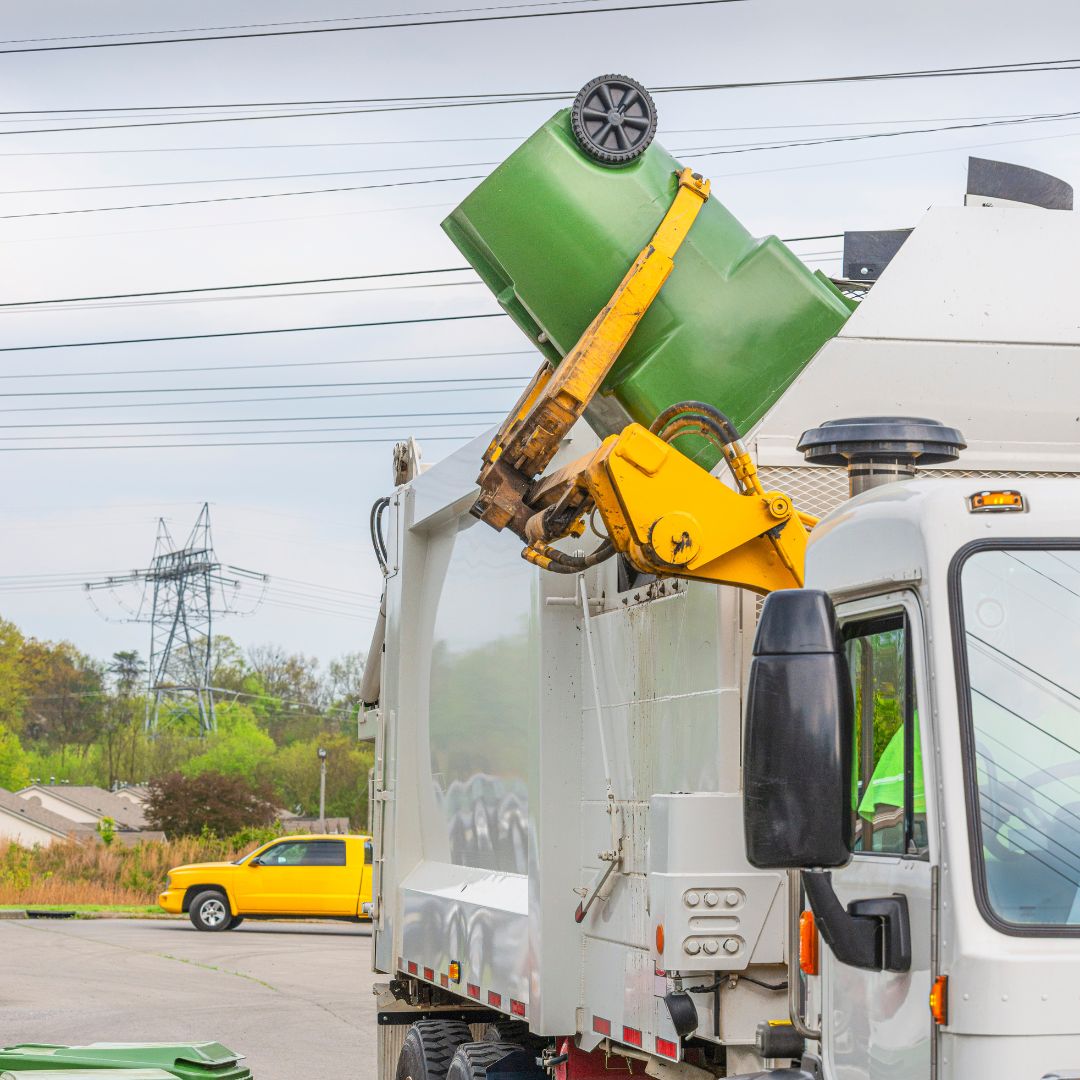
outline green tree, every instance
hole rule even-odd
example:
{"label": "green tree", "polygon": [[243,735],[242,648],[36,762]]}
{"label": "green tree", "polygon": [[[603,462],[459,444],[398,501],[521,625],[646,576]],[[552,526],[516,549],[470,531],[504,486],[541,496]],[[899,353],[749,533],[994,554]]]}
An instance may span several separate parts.
{"label": "green tree", "polygon": [[51,643],[30,639],[23,644],[24,671],[30,686],[23,722],[23,732],[32,739],[63,750],[70,746],[78,747],[84,752],[101,732],[104,710],[104,672],[102,666],[80,652],[69,642]]}
{"label": "green tree", "polygon": [[180,770],[185,776],[192,777],[208,772],[253,778],[262,765],[275,754],[276,747],[272,738],[260,728],[248,707],[237,703],[220,703],[216,710],[218,729],[206,737],[202,750],[185,763]]}
{"label": "green tree", "polygon": [[137,695],[146,671],[146,666],[137,651],[121,651],[113,654],[112,662],[106,670],[113,680],[113,692],[105,704],[102,732],[102,740],[107,770],[106,786],[111,787],[116,780],[125,779],[130,782],[135,780],[136,762],[146,701]]}
{"label": "green tree", "polygon": [[26,787],[30,779],[30,773],[28,757],[15,733],[4,726],[0,724],[0,787],[14,791]]}
{"label": "green tree", "polygon": [[29,689],[23,654],[25,639],[18,626],[0,618],[0,722],[14,732],[21,733],[25,706]]}
{"label": "green tree", "polygon": [[353,828],[363,827],[367,819],[368,776],[373,760],[373,752],[369,743],[360,744],[348,736],[331,734],[283,747],[265,764],[262,775],[272,783],[283,805],[311,817],[318,813],[319,785],[319,761],[317,752],[320,746],[327,750],[326,814],[330,817],[348,817]]}

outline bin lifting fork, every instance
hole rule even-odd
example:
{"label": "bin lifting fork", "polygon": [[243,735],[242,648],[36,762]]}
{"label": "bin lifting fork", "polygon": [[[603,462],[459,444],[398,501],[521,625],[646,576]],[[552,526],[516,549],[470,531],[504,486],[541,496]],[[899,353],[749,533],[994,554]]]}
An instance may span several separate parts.
{"label": "bin lifting fork", "polygon": [[[802,586],[807,534],[815,519],[797,511],[788,495],[763,490],[753,463],[731,421],[721,411],[700,402],[684,402],[667,408],[648,429],[634,422],[605,440],[597,450],[547,476],[543,475],[572,426],[581,418],[674,267],[674,256],[709,195],[710,183],[688,168],[679,173],[676,196],[653,237],[637,257],[612,296],[557,368],[545,361],[486,450],[472,514],[499,530],[508,527],[527,544],[522,557],[547,570],[574,574],[620,552],[639,572],[741,586],[760,593]],[[676,449],[671,441],[685,433],[699,434],[720,447],[737,486],[734,491]],[[587,515],[598,510],[608,536],[589,556],[570,555],[551,546],[557,539],[584,534]]]}

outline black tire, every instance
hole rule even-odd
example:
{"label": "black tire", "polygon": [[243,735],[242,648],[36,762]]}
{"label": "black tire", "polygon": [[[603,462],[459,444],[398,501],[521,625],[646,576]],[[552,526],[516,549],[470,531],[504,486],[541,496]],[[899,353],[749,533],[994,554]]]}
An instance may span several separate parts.
{"label": "black tire", "polygon": [[228,928],[231,930],[235,929],[241,925],[244,920],[244,916],[234,915],[232,918]]}
{"label": "black tire", "polygon": [[219,932],[229,929],[233,919],[227,898],[223,892],[216,890],[205,890],[194,897],[189,908],[189,918],[194,927],[200,931]]}
{"label": "black tire", "polygon": [[499,1061],[508,1054],[521,1051],[522,1047],[516,1043],[506,1042],[467,1042],[457,1048],[446,1075],[446,1080],[485,1080],[488,1068]]}
{"label": "black tire", "polygon": [[472,1039],[469,1026],[462,1021],[424,1020],[412,1024],[407,1032],[397,1065],[395,1080],[446,1080],[447,1072],[458,1047]]}
{"label": "black tire", "polygon": [[571,107],[571,126],[576,142],[588,156],[604,165],[617,166],[629,163],[645,152],[655,136],[657,125],[657,110],[654,101],[642,85],[625,76],[610,74],[593,79],[580,90]]}

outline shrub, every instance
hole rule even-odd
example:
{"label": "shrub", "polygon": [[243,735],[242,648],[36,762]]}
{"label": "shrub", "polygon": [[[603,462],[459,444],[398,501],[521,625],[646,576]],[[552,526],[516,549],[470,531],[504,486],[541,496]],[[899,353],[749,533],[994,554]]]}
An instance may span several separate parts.
{"label": "shrub", "polygon": [[189,777],[177,772],[158,777],[149,783],[150,793],[145,806],[146,816],[152,827],[164,831],[169,838],[187,836],[229,836],[249,827],[268,826],[275,820],[276,810],[272,788],[263,783],[253,783],[239,776],[226,776],[216,772],[208,771]]}

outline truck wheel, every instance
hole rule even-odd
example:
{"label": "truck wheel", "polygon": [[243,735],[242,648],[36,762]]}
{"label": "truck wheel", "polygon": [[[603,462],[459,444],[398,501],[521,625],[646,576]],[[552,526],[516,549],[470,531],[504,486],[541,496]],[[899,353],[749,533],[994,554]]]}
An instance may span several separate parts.
{"label": "truck wheel", "polygon": [[488,1068],[510,1053],[519,1052],[523,1049],[520,1045],[509,1042],[468,1042],[458,1047],[446,1075],[446,1080],[485,1080]]}
{"label": "truck wheel", "polygon": [[411,1025],[406,1035],[397,1065],[395,1080],[446,1080],[447,1072],[456,1051],[461,1044],[469,1042],[472,1038],[469,1026],[462,1021],[436,1020],[422,1020]]}
{"label": "truck wheel", "polygon": [[235,929],[241,925],[244,920],[244,916],[233,916],[229,924],[229,929],[231,930]]}
{"label": "truck wheel", "polygon": [[226,896],[221,892],[214,890],[207,890],[198,894],[191,903],[189,910],[189,918],[196,929],[203,931],[218,932],[228,929],[233,919]]}

